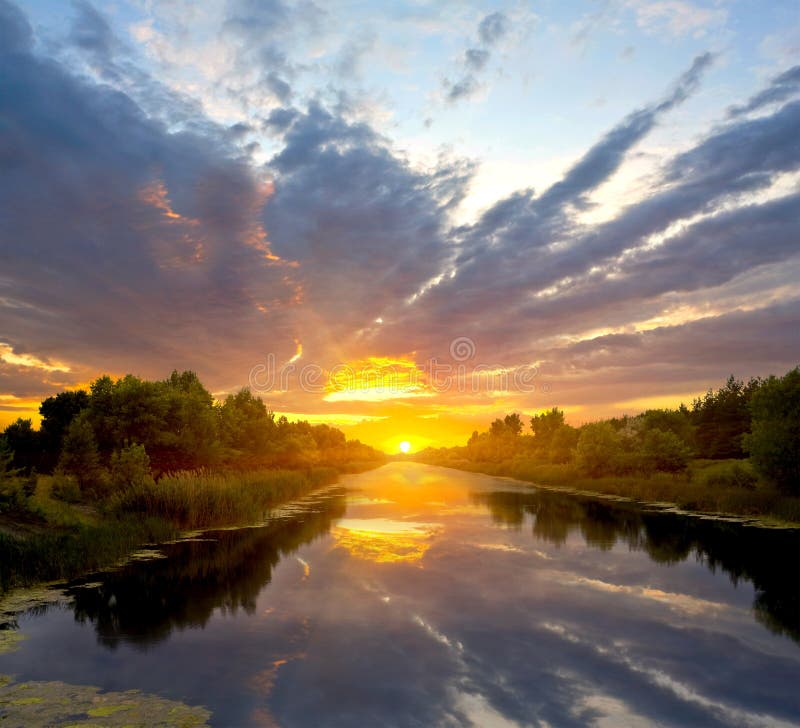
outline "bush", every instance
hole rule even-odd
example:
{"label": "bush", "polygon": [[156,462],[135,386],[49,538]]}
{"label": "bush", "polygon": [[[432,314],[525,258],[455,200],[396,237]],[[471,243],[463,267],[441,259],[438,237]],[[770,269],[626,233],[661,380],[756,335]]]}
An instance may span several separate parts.
{"label": "bush", "polygon": [[751,490],[755,488],[758,480],[757,476],[748,464],[740,462],[725,462],[711,466],[701,473],[700,480],[703,485],[713,488],[741,488]]}
{"label": "bush", "polygon": [[642,464],[647,470],[674,473],[682,472],[687,469],[691,452],[687,445],[676,435],[672,432],[658,429],[649,429],[643,436],[641,451]]}
{"label": "bush", "polygon": [[110,480],[113,487],[118,488],[145,486],[153,484],[150,465],[150,460],[143,445],[133,444],[113,454],[111,459]]}
{"label": "bush", "polygon": [[81,501],[81,490],[77,478],[62,471],[56,471],[53,476],[52,484],[50,492],[53,497],[59,500],[69,503],[75,503]]}

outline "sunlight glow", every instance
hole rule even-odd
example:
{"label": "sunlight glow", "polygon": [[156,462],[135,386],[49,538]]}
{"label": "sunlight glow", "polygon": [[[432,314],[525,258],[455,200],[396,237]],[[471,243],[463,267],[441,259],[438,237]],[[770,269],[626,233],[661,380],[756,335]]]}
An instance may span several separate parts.
{"label": "sunlight glow", "polygon": [[410,443],[407,441],[403,441],[399,444],[399,448],[402,453],[407,453],[410,451],[411,447]]}
{"label": "sunlight glow", "polygon": [[337,545],[345,548],[355,557],[381,563],[410,562],[418,562],[430,547],[434,536],[442,527],[434,524],[392,520],[383,518],[361,519],[344,519],[340,521],[332,531]]}

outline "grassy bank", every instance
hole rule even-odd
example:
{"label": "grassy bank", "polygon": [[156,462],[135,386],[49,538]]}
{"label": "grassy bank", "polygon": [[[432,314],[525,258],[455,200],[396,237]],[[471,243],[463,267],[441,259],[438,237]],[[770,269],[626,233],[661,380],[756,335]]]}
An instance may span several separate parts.
{"label": "grassy bank", "polygon": [[274,506],[304,494],[317,487],[332,483],[340,476],[336,468],[315,468],[303,471],[291,470],[269,470],[250,472],[183,472],[163,477],[157,483],[143,484],[127,489],[109,498],[108,508],[111,512],[119,514],[137,513],[162,519],[181,528],[196,528],[261,520]]}
{"label": "grassy bank", "polygon": [[800,525],[800,497],[786,495],[769,485],[747,477],[747,465],[742,461],[693,461],[687,473],[679,475],[656,473],[649,477],[635,476],[588,477],[571,464],[548,464],[525,458],[518,458],[497,463],[450,460],[431,463],[473,472],[509,477],[536,484],[628,498],[644,502],[670,503],[687,511],[730,514]]}
{"label": "grassy bank", "polygon": [[261,521],[276,506],[337,480],[341,472],[354,472],[367,469],[366,463],[350,463],[340,468],[323,467],[300,470],[267,470],[236,472],[193,471],[176,473],[151,482],[118,490],[99,502],[67,503],[52,495],[53,477],[40,476],[34,493],[14,508],[0,513],[0,592],[45,581],[65,579],[114,564],[143,544],[161,542],[175,538],[181,530],[222,526]]}

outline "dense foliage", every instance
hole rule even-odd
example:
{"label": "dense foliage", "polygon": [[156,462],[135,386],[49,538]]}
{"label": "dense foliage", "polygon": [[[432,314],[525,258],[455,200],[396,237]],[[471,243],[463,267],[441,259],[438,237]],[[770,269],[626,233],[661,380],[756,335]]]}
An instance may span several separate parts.
{"label": "dense foliage", "polygon": [[[567,425],[562,411],[555,407],[530,417],[530,434],[523,434],[522,416],[516,413],[495,420],[485,432],[474,431],[465,447],[430,449],[417,457],[431,462],[502,464],[519,466],[523,463],[566,465],[575,468],[576,475],[594,478],[609,476],[650,476],[655,473],[688,474],[691,462],[729,461],[696,468],[704,484],[713,487],[754,488],[758,479],[757,474],[786,491],[800,494],[800,367],[781,378],[753,379],[746,383],[732,377],[718,390],[710,390],[689,408],[682,404],[676,409],[650,409],[637,416],[627,416],[585,424],[578,428]],[[749,451],[751,463],[742,460]]]}
{"label": "dense foliage", "polygon": [[276,417],[261,400],[245,388],[217,403],[194,372],[174,372],[165,380],[149,381],[130,375],[115,380],[106,375],[92,382],[88,391],[65,391],[41,402],[41,428],[35,431],[30,420],[20,419],[8,426],[0,437],[0,480],[10,480],[11,473],[35,478],[35,472],[55,472],[54,493],[69,501],[88,495],[102,498],[121,488],[149,486],[164,473],[209,468],[221,469],[308,468],[315,466],[345,467],[352,463],[381,460],[382,454],[356,440],[348,442],[342,432],[330,426],[288,421],[287,417]]}

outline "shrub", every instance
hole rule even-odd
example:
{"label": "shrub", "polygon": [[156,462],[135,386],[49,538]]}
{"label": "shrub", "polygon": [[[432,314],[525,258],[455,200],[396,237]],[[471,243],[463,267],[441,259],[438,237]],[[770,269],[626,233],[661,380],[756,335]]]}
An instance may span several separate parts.
{"label": "shrub", "polygon": [[62,471],[57,470],[53,476],[52,484],[50,492],[53,497],[68,503],[75,503],[81,501],[81,490],[77,478]]}
{"label": "shrub", "polygon": [[732,488],[754,489],[758,480],[757,476],[747,464],[739,462],[724,462],[706,469],[701,476],[701,482],[708,487],[717,488]]}
{"label": "shrub", "polygon": [[143,445],[133,444],[113,454],[111,459],[110,480],[113,487],[117,488],[144,486],[153,484],[150,465],[150,460]]}
{"label": "shrub", "polygon": [[651,429],[645,432],[642,441],[641,453],[642,465],[649,470],[660,471],[672,473],[682,472],[687,468],[691,452],[687,445],[676,435],[672,432],[658,429]]}

